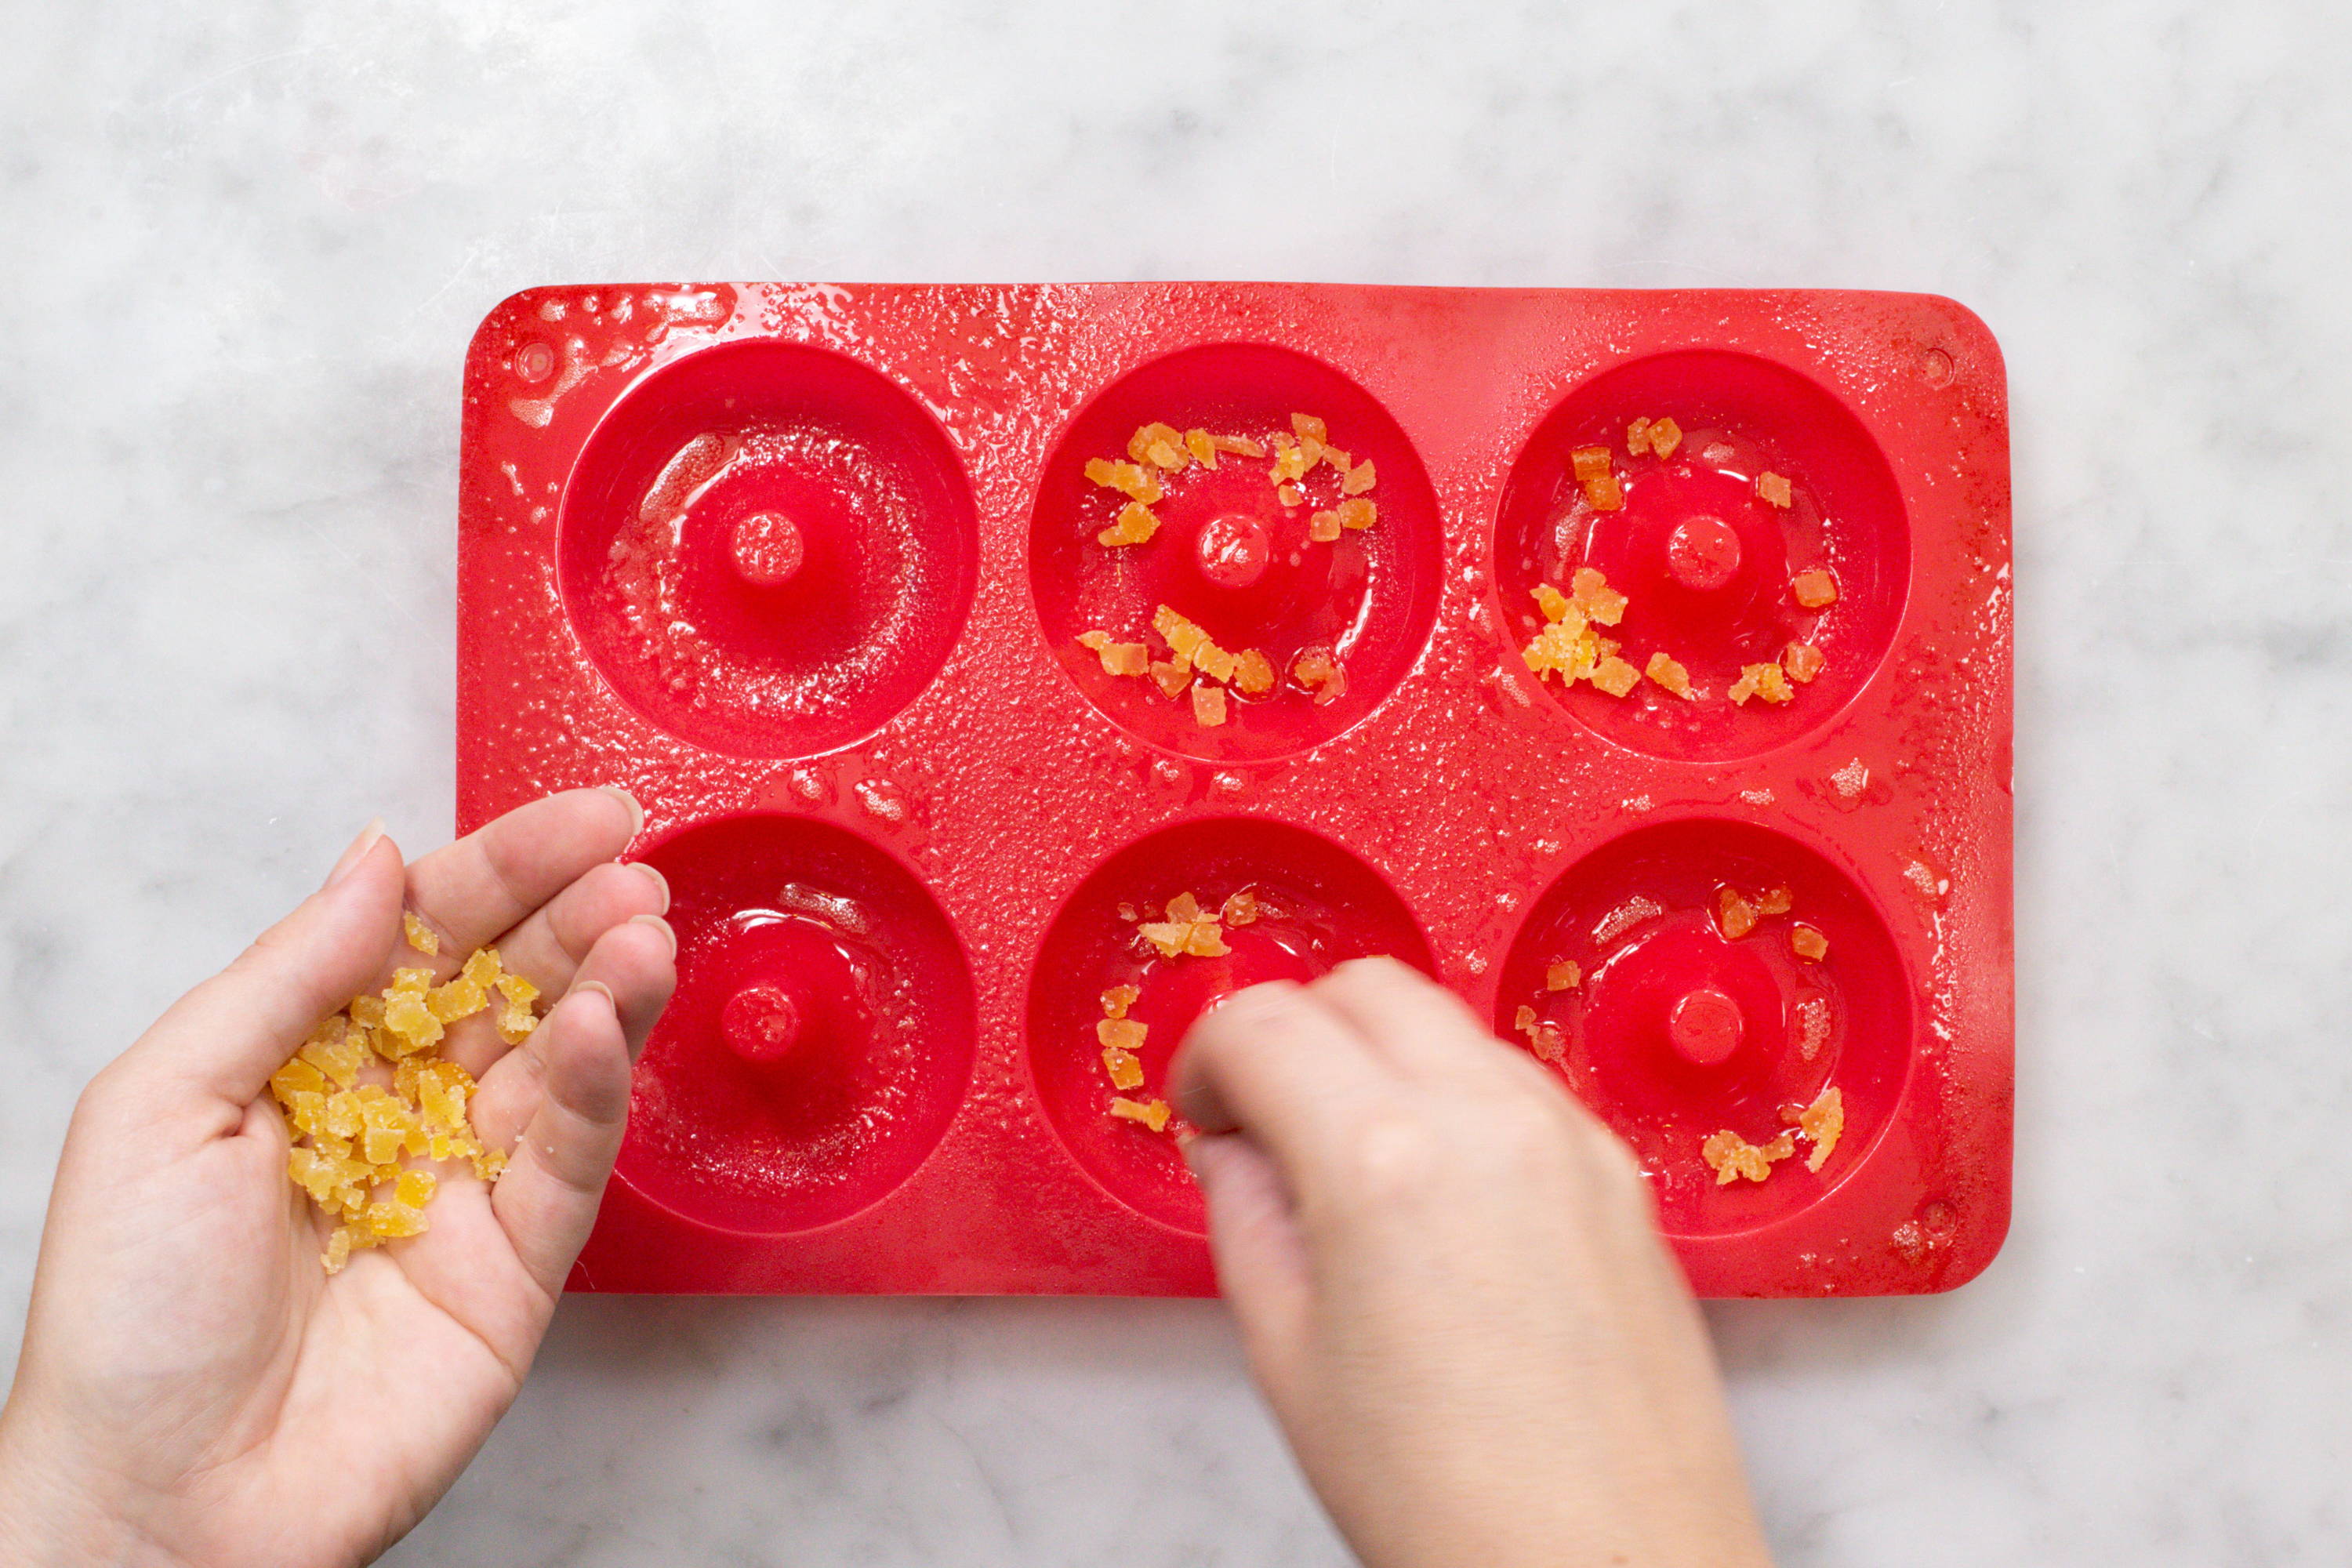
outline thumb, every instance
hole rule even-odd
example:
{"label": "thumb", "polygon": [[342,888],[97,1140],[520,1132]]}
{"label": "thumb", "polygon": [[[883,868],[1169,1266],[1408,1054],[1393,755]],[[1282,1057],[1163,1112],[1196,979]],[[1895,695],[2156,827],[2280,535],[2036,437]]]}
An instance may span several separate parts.
{"label": "thumb", "polygon": [[1198,1134],[1185,1141],[1183,1154],[1204,1194],[1208,1210],[1211,1245],[1220,1289],[1235,1313],[1258,1378],[1276,1395],[1303,1354],[1312,1289],[1305,1249],[1290,1198],[1274,1160],[1244,1133]]}
{"label": "thumb", "polygon": [[373,827],[346,855],[327,884],[260,937],[225,970],[184,995],[123,1057],[120,1068],[131,1078],[172,1082],[243,1108],[260,1096],[270,1075],[294,1053],[320,1021],[377,981],[391,954],[404,891],[405,868],[396,845]]}

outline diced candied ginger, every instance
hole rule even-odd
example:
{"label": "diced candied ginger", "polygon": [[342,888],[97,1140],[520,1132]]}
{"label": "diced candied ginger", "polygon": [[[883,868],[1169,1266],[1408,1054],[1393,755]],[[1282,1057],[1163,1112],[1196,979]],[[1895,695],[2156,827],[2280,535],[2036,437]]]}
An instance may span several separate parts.
{"label": "diced candied ginger", "polygon": [[1309,520],[1308,538],[1315,542],[1331,542],[1339,539],[1344,532],[1338,511],[1329,510],[1320,510],[1312,513]]}
{"label": "diced candied ginger", "polygon": [[1584,482],[1583,490],[1588,504],[1596,511],[1612,511],[1622,510],[1623,505],[1623,491],[1622,484],[1613,475],[1605,475]]}
{"label": "diced candied ginger", "polygon": [[1328,648],[1315,647],[1303,650],[1295,659],[1290,670],[1291,679],[1311,695],[1316,705],[1329,705],[1346,693],[1347,682],[1344,667]]}
{"label": "diced candied ginger", "polygon": [[1549,622],[1559,622],[1569,618],[1572,611],[1571,601],[1556,587],[1548,583],[1538,583],[1532,588],[1531,593],[1546,620]]}
{"label": "diced candied ginger", "polygon": [[1119,548],[1149,542],[1160,528],[1160,521],[1148,506],[1141,502],[1131,500],[1122,508],[1111,526],[1097,532],[1097,542],[1107,547]]}
{"label": "diced candied ginger", "polygon": [[379,1050],[387,1051],[393,1059],[434,1046],[446,1033],[443,1022],[433,1015],[423,994],[401,991],[387,994],[384,1026],[376,1038]]}
{"label": "diced candied ginger", "polygon": [[1728,940],[1739,940],[1751,932],[1759,919],[1758,910],[1736,889],[1725,887],[1717,890],[1717,924],[1722,935]]}
{"label": "diced candied ginger", "polygon": [[1754,482],[1754,490],[1758,497],[1772,507],[1784,510],[1791,507],[1793,493],[1792,485],[1788,479],[1775,472],[1768,470],[1758,474]]}
{"label": "diced candied ginger", "polygon": [[1800,605],[1810,610],[1822,609],[1837,602],[1841,595],[1835,577],[1827,569],[1814,568],[1800,574],[1790,581],[1791,593]]}
{"label": "diced candied ginger", "polygon": [[424,1210],[396,1202],[378,1202],[368,1205],[363,1219],[367,1229],[380,1239],[403,1239],[423,1234],[429,1226]]}
{"label": "diced candied ginger", "polygon": [[384,1021],[385,1005],[383,997],[376,995],[363,995],[354,999],[346,1011],[352,1022],[366,1029],[381,1028]]}
{"label": "diced candied ginger", "polygon": [[1110,1019],[1123,1019],[1140,994],[1139,988],[1131,984],[1123,984],[1106,989],[1101,994],[1100,1001],[1104,1016]]}
{"label": "diced candied ginger", "polygon": [[1097,1021],[1096,1027],[1099,1045],[1129,1052],[1139,1052],[1146,1040],[1149,1026],[1139,1021],[1123,1017],[1105,1017]]}
{"label": "diced candied ginger", "polygon": [[436,987],[427,994],[427,1008],[444,1025],[460,1020],[482,1010],[487,1004],[485,987],[461,975],[448,984]]}
{"label": "diced candied ginger", "polygon": [[1548,967],[1546,983],[1548,990],[1554,992],[1580,988],[1581,980],[1581,967],[1573,961],[1562,960]]}
{"label": "diced candied ginger", "polygon": [[329,1084],[325,1075],[315,1066],[299,1057],[286,1063],[271,1075],[268,1084],[274,1096],[283,1105],[290,1105],[296,1093],[308,1093],[323,1096]]}
{"label": "diced candied ginger", "polygon": [[1533,1007],[1521,1004],[1515,1016],[1514,1024],[1516,1029],[1528,1037],[1531,1049],[1538,1058],[1548,1062],[1558,1062],[1565,1058],[1565,1036],[1556,1024],[1540,1018]]}
{"label": "diced candied ginger", "polygon": [[1210,470],[1215,470],[1219,464],[1218,449],[1215,441],[1205,429],[1196,427],[1184,432],[1184,447],[1193,459]]}
{"label": "diced candied ginger", "polygon": [[1344,481],[1351,467],[1352,458],[1349,453],[1328,443],[1328,438],[1321,447],[1320,460],[1324,465],[1331,468]]}
{"label": "diced candied ginger", "polygon": [[1601,658],[1590,678],[1592,686],[1613,697],[1623,698],[1630,694],[1642,678],[1642,672],[1632,663],[1613,656]]}
{"label": "diced candied ginger", "polygon": [[[1813,1145],[1806,1162],[1809,1170],[1818,1173],[1833,1152],[1843,1133],[1844,1120],[1841,1089],[1833,1086],[1825,1088],[1811,1105],[1801,1110],[1783,1107],[1781,1120],[1791,1124],[1796,1136],[1803,1138]],[[1782,1139],[1790,1138],[1790,1133],[1783,1132]]]}
{"label": "diced candied ginger", "polygon": [[1189,455],[1183,452],[1183,434],[1165,423],[1154,422],[1139,427],[1130,438],[1127,448],[1129,457],[1139,464],[1150,462],[1162,468],[1180,468],[1189,464]]}
{"label": "diced candied ginger", "polygon": [[1789,679],[1801,684],[1812,682],[1825,668],[1825,656],[1819,647],[1805,643],[1790,642],[1783,651],[1780,663]]}
{"label": "diced candied ginger", "polygon": [[1149,504],[1160,500],[1165,493],[1164,486],[1157,475],[1138,463],[1118,463],[1100,458],[1088,459],[1084,470],[1086,478],[1097,486],[1116,489],[1136,502]]}
{"label": "diced candied ginger", "polygon": [[1343,529],[1350,531],[1365,531],[1374,526],[1378,517],[1376,502],[1366,497],[1357,497],[1342,500],[1336,510],[1339,520]]}
{"label": "diced candied ginger", "polygon": [[1229,436],[1213,436],[1212,440],[1218,452],[1240,456],[1250,458],[1262,458],[1265,454],[1265,449],[1260,442],[1247,437]]}
{"label": "diced candied ginger", "polygon": [[1210,957],[1223,956],[1230,951],[1223,940],[1220,911],[1203,911],[1197,899],[1189,890],[1170,900],[1166,908],[1166,921],[1140,923],[1138,931],[1167,959],[1185,955]]}
{"label": "diced candied ginger", "polygon": [[1164,604],[1156,609],[1152,626],[1180,660],[1220,681],[1231,680],[1237,668],[1238,657],[1219,647],[1203,629]]}
{"label": "diced candied ginger", "polygon": [[1657,419],[1651,425],[1648,433],[1648,447],[1660,459],[1670,458],[1683,440],[1683,433],[1677,423],[1670,416]]}
{"label": "diced candied ginger", "polygon": [[1295,483],[1285,483],[1277,487],[1277,500],[1285,507],[1295,508],[1303,504],[1306,499],[1304,489]]}
{"label": "diced candied ginger", "polygon": [[1100,1054],[1107,1073],[1113,1087],[1122,1091],[1140,1088],[1145,1078],[1139,1060],[1133,1053],[1118,1047],[1105,1046]]}
{"label": "diced candied ginger", "polygon": [[1328,426],[1325,420],[1318,416],[1294,412],[1290,416],[1290,423],[1295,433],[1301,437],[1309,438],[1320,443],[1328,438]]}
{"label": "diced candied ginger", "polygon": [[508,1044],[518,1044],[529,1037],[537,1022],[531,1005],[540,994],[538,987],[522,976],[509,973],[501,974],[496,983],[497,989],[506,998],[507,1005],[498,1021],[498,1030]]}
{"label": "diced candied ginger", "polygon": [[1234,892],[1226,899],[1221,910],[1221,919],[1226,926],[1242,927],[1255,923],[1265,911],[1254,889],[1245,888]]}
{"label": "diced candied ginger", "polygon": [[1591,621],[1601,626],[1615,626],[1619,623],[1630,601],[1624,595],[1610,587],[1604,574],[1591,567],[1579,567],[1572,575],[1570,589],[1570,602]]}
{"label": "diced candied ginger", "polygon": [[1770,704],[1784,704],[1791,700],[1793,693],[1780,665],[1772,663],[1744,665],[1739,679],[1731,686],[1727,694],[1735,704],[1744,706],[1750,698],[1759,698]]}
{"label": "diced candied ginger", "polygon": [[1293,437],[1277,433],[1275,437],[1276,458],[1269,470],[1269,478],[1279,486],[1301,479],[1314,464],[1306,448]]}
{"label": "diced candied ginger", "polygon": [[1660,649],[1652,654],[1643,671],[1647,678],[1673,695],[1686,700],[1694,700],[1695,693],[1686,668]]}
{"label": "diced candied ginger", "polygon": [[1256,649],[1245,649],[1236,656],[1234,683],[1243,693],[1254,696],[1262,695],[1273,689],[1276,678],[1273,664],[1265,653]]}
{"label": "diced candied ginger", "polygon": [[1148,672],[1165,698],[1172,700],[1182,694],[1192,683],[1192,676],[1190,661],[1179,656],[1169,660],[1149,664]]}
{"label": "diced candied ginger", "polygon": [[1717,1175],[1717,1184],[1725,1185],[1741,1178],[1760,1184],[1770,1175],[1772,1164],[1791,1156],[1795,1152],[1792,1137],[1785,1131],[1765,1145],[1752,1145],[1730,1129],[1711,1135],[1702,1142],[1702,1157]]}
{"label": "diced candied ginger", "polygon": [[404,911],[403,918],[404,938],[410,947],[427,955],[436,955],[439,951],[438,936],[421,918],[412,911]]}
{"label": "diced candied ginger", "polygon": [[350,1227],[339,1226],[330,1236],[322,1259],[323,1270],[330,1276],[339,1273],[346,1265],[353,1246],[353,1235]]}
{"label": "diced candied ginger", "polygon": [[1138,1123],[1156,1133],[1164,1131],[1171,1113],[1166,1101],[1157,1100],[1142,1102],[1118,1096],[1110,1101],[1109,1111],[1112,1116]]}
{"label": "diced candied ginger", "polygon": [[1793,926],[1790,936],[1791,948],[1798,957],[1808,962],[1818,963],[1825,959],[1829,947],[1826,936],[1818,928],[1801,922]]}
{"label": "diced candied ginger", "polygon": [[1101,667],[1106,673],[1118,677],[1140,677],[1147,673],[1150,663],[1148,647],[1144,644],[1116,642],[1108,632],[1094,630],[1080,635],[1078,641],[1097,653]]}
{"label": "diced candied ginger", "polygon": [[1630,455],[1646,455],[1651,450],[1651,430],[1654,421],[1646,416],[1639,416],[1630,422],[1627,433],[1627,446]]}
{"label": "diced candied ginger", "polygon": [[1571,454],[1572,472],[1579,484],[1588,484],[1596,479],[1610,476],[1612,471],[1612,459],[1608,448],[1600,445],[1575,448]]}
{"label": "diced candied ginger", "polygon": [[1368,458],[1355,464],[1347,470],[1341,485],[1342,497],[1354,497],[1363,495],[1374,489],[1377,479],[1374,462]]}
{"label": "diced candied ginger", "polygon": [[1769,889],[1761,894],[1755,902],[1759,915],[1769,917],[1789,913],[1793,907],[1793,893],[1789,888],[1782,886]]}

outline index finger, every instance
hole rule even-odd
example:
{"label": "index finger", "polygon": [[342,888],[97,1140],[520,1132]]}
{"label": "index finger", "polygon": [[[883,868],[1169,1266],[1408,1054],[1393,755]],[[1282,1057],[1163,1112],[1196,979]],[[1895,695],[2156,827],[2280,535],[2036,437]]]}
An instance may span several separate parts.
{"label": "index finger", "polygon": [[558,793],[511,810],[462,838],[422,858],[408,868],[407,904],[455,950],[455,959],[490,942],[534,912],[595,865],[619,858],[643,826],[644,809],[625,790],[606,786]]}
{"label": "index finger", "polygon": [[1170,1068],[1170,1096],[1188,1121],[1207,1132],[1247,1131],[1287,1170],[1305,1163],[1321,1164],[1339,1152],[1357,1113],[1394,1087],[1398,1078],[1364,1037],[1306,990],[1288,983],[1273,983],[1244,988],[1202,1016],[1188,1032]]}

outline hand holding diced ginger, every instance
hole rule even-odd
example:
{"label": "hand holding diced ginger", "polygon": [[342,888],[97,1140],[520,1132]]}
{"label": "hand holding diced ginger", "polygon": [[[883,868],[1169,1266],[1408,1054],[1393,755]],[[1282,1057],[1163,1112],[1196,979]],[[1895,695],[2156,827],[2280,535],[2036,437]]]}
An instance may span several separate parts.
{"label": "hand holding diced ginger", "polygon": [[[618,792],[578,790],[526,805],[408,868],[378,829],[362,834],[319,891],[228,969],[186,995],[84,1092],[60,1163],[16,1380],[0,1424],[0,1557],[28,1548],[34,1560],[362,1562],[430,1509],[512,1399],[593,1217],[626,1113],[630,1068],[675,978],[664,885],[643,868],[614,863],[643,823],[635,803]],[[58,1505],[91,1498],[112,1504],[103,1538]],[[46,1485],[22,1488],[35,1457]]]}

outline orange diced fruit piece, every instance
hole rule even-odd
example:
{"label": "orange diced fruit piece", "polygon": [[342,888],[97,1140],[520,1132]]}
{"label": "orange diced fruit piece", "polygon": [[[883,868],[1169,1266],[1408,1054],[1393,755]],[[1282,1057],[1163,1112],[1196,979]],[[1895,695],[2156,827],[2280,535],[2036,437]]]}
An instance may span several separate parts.
{"label": "orange diced fruit piece", "polygon": [[1284,507],[1297,507],[1305,501],[1305,491],[1296,483],[1284,483],[1277,487],[1277,499]]}
{"label": "orange diced fruit piece", "polygon": [[1781,659],[1782,668],[1790,679],[1799,683],[1810,683],[1821,674],[1825,667],[1825,656],[1820,648],[1812,645],[1792,642],[1784,649]]}
{"label": "orange diced fruit piece", "polygon": [[1341,494],[1347,498],[1366,494],[1374,488],[1377,479],[1374,462],[1368,458],[1355,464],[1348,469],[1341,485]]}
{"label": "orange diced fruit piece", "polygon": [[1800,574],[1791,580],[1791,592],[1799,605],[1807,609],[1822,609],[1836,603],[1840,595],[1838,584],[1833,575],[1826,569],[1815,568]]}
{"label": "orange diced fruit piece", "polygon": [[1572,607],[1570,600],[1556,587],[1548,583],[1539,583],[1530,591],[1547,622],[1559,622],[1567,618]]}
{"label": "orange diced fruit piece", "polygon": [[1171,1112],[1166,1101],[1155,1100],[1143,1103],[1119,1096],[1112,1100],[1109,1108],[1110,1115],[1138,1123],[1156,1133],[1165,1131]]}
{"label": "orange diced fruit piece", "polygon": [[1574,477],[1580,484],[1588,484],[1598,479],[1609,477],[1612,472],[1612,460],[1609,450],[1606,447],[1594,446],[1576,448],[1572,451],[1571,459]]}
{"label": "orange diced fruit piece", "polygon": [[1301,437],[1314,440],[1319,444],[1328,437],[1328,426],[1326,421],[1317,416],[1294,412],[1290,416],[1290,422],[1295,432]]}
{"label": "orange diced fruit piece", "polygon": [[439,950],[438,936],[421,918],[412,911],[404,911],[403,918],[404,937],[410,948],[428,955],[436,955]]}
{"label": "orange diced fruit piece", "polygon": [[1627,445],[1630,455],[1646,455],[1651,450],[1651,428],[1654,421],[1644,416],[1633,420],[1628,426]]}
{"label": "orange diced fruit piece", "polygon": [[1601,659],[1590,678],[1592,685],[1613,697],[1623,698],[1632,691],[1641,679],[1642,672],[1628,661],[1612,655]]}
{"label": "orange diced fruit piece", "polygon": [[1758,911],[1748,900],[1736,889],[1727,887],[1717,890],[1717,927],[1727,940],[1739,940],[1751,932],[1759,919]]}
{"label": "orange diced fruit piece", "polygon": [[1244,694],[1255,696],[1265,694],[1273,689],[1276,677],[1272,662],[1265,653],[1256,649],[1245,649],[1236,656],[1234,682]]}
{"label": "orange diced fruit piece", "polygon": [[1808,1169],[1818,1173],[1833,1152],[1843,1133],[1844,1120],[1841,1089],[1831,1085],[1809,1106],[1792,1113],[1784,1110],[1783,1120],[1793,1121],[1795,1133],[1814,1144],[1807,1161]]}
{"label": "orange diced fruit piece", "polygon": [[1211,438],[1218,451],[1252,458],[1259,458],[1265,457],[1265,447],[1250,437],[1215,436]]}
{"label": "orange diced fruit piece", "polygon": [[1549,966],[1547,971],[1546,989],[1555,992],[1580,987],[1581,974],[1580,966],[1575,962],[1563,960]]}
{"label": "orange diced fruit piece", "polygon": [[1218,451],[1216,444],[1206,430],[1198,427],[1186,431],[1184,437],[1185,448],[1194,459],[1211,470],[1218,468]]}
{"label": "orange diced fruit piece", "polygon": [[1342,500],[1336,510],[1342,528],[1352,531],[1363,531],[1373,527],[1377,520],[1377,504],[1368,498],[1358,497]]}
{"label": "orange diced fruit piece", "polygon": [[1308,535],[1310,540],[1317,542],[1331,542],[1340,538],[1343,531],[1339,513],[1330,510],[1320,510],[1312,513],[1309,520]]}
{"label": "orange diced fruit piece", "polygon": [[1750,1145],[1735,1131],[1726,1130],[1709,1136],[1702,1142],[1702,1157],[1717,1175],[1717,1184],[1723,1185],[1742,1178],[1758,1183],[1765,1181],[1770,1173],[1772,1160],[1769,1149]]}
{"label": "orange diced fruit piece", "polygon": [[1792,890],[1784,886],[1769,889],[1760,895],[1757,901],[1759,914],[1768,917],[1789,913],[1794,905]]}
{"label": "orange diced fruit piece", "polygon": [[1121,1048],[1106,1046],[1101,1052],[1101,1058],[1109,1079],[1115,1089],[1125,1090],[1140,1088],[1144,1080],[1144,1074],[1139,1058],[1132,1053]]}
{"label": "orange diced fruit piece", "polygon": [[1327,440],[1323,445],[1320,455],[1321,462],[1334,469],[1344,480],[1350,468],[1352,460],[1350,454],[1329,444]]}
{"label": "orange diced fruit piece", "polygon": [[1145,1042],[1149,1026],[1139,1021],[1123,1017],[1106,1017],[1097,1021],[1096,1026],[1098,1043],[1105,1047],[1130,1052],[1139,1051]]}
{"label": "orange diced fruit piece", "polygon": [[1278,485],[1301,479],[1312,465],[1306,449],[1292,437],[1277,434],[1275,438],[1276,458],[1269,472],[1270,478]]}
{"label": "orange diced fruit piece", "polygon": [[1127,450],[1129,458],[1139,464],[1150,461],[1151,449],[1156,446],[1177,447],[1182,445],[1182,434],[1165,423],[1154,422],[1139,427],[1128,443]]}
{"label": "orange diced fruit piece", "polygon": [[1683,433],[1677,423],[1670,416],[1658,418],[1651,426],[1648,434],[1650,449],[1662,460],[1670,458],[1681,444]]}
{"label": "orange diced fruit piece", "polygon": [[1570,600],[1591,621],[1603,626],[1618,625],[1629,602],[1627,596],[1610,587],[1604,574],[1594,568],[1581,566],[1571,575]]}
{"label": "orange diced fruit piece", "polygon": [[1104,1015],[1107,1018],[1123,1019],[1139,995],[1139,988],[1131,984],[1123,984],[1108,988],[1102,993],[1100,1000]]}
{"label": "orange diced fruit piece", "polygon": [[1172,700],[1181,695],[1192,684],[1192,675],[1189,660],[1178,659],[1151,663],[1149,667],[1149,674],[1166,698]]}
{"label": "orange diced fruit piece", "polygon": [[1773,663],[1743,666],[1740,679],[1727,692],[1735,704],[1743,706],[1752,696],[1772,704],[1784,704],[1791,700],[1793,693],[1780,665]]}
{"label": "orange diced fruit piece", "polygon": [[1799,922],[1792,928],[1790,941],[1792,951],[1801,958],[1809,962],[1818,963],[1825,959],[1829,945],[1825,934],[1813,926]]}
{"label": "orange diced fruit piece", "polygon": [[1111,526],[1097,532],[1097,542],[1108,547],[1121,547],[1147,542],[1156,534],[1160,521],[1148,506],[1139,501],[1130,501],[1123,507]]}
{"label": "orange diced fruit piece", "polygon": [[1755,494],[1775,509],[1789,509],[1792,503],[1793,491],[1790,481],[1784,476],[1768,470],[1759,474],[1754,482]]}
{"label": "orange diced fruit piece", "polygon": [[1239,927],[1255,923],[1262,915],[1260,903],[1254,890],[1246,888],[1237,890],[1227,898],[1221,910],[1221,918],[1224,924]]}
{"label": "orange diced fruit piece", "polygon": [[1327,705],[1339,700],[1346,691],[1345,668],[1328,648],[1311,647],[1297,655],[1291,668],[1291,677],[1300,687],[1309,692],[1318,705]]}
{"label": "orange diced fruit piece", "polygon": [[1583,488],[1587,501],[1596,511],[1610,511],[1622,510],[1623,503],[1623,492],[1622,483],[1612,475],[1604,475],[1599,478],[1586,481]]}
{"label": "orange diced fruit piece", "polygon": [[1694,693],[1686,668],[1661,650],[1652,653],[1643,672],[1652,681],[1677,697],[1691,700]]}
{"label": "orange diced fruit piece", "polygon": [[1166,441],[1157,441],[1147,447],[1146,453],[1147,459],[1160,469],[1180,470],[1187,467],[1191,460],[1188,448],[1181,444]]}

